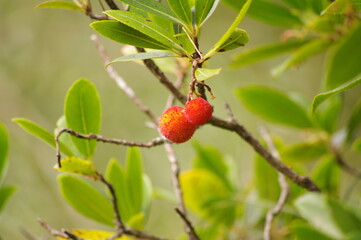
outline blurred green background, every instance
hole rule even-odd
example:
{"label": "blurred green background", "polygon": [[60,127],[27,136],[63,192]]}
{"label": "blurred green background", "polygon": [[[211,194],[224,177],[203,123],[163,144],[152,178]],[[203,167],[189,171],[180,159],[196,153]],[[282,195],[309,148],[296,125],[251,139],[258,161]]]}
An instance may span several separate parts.
{"label": "blurred green background", "polygon": [[[10,136],[9,170],[4,184],[14,184],[18,186],[18,190],[8,203],[0,218],[0,236],[4,239],[25,239],[22,232],[26,231],[36,236],[48,236],[36,221],[40,218],[57,228],[104,228],[74,212],[65,202],[59,194],[56,178],[58,174],[53,168],[55,161],[55,151],[19,128],[11,119],[15,117],[22,117],[30,119],[52,131],[58,118],[62,115],[64,98],[68,89],[75,80],[83,77],[87,78],[95,84],[101,96],[103,111],[102,135],[115,138],[139,141],[147,141],[157,136],[155,131],[145,126],[146,118],[108,76],[104,69],[104,64],[89,37],[95,32],[88,26],[92,21],[78,12],[45,9],[33,10],[38,1],[0,0],[0,119],[7,126]],[[236,87],[258,83],[275,86],[287,91],[294,91],[304,95],[311,101],[314,95],[318,93],[322,76],[323,56],[314,57],[299,68],[288,71],[278,79],[272,79],[269,70],[283,59],[280,58],[256,64],[240,69],[228,69],[227,64],[233,55],[243,49],[220,54],[209,63],[208,67],[223,67],[222,74],[208,81],[216,97],[211,103],[215,108],[215,115],[227,118],[223,105],[225,101],[231,105],[237,119],[258,136],[257,126],[263,122],[245,110],[233,94]],[[207,125],[198,130],[193,139],[203,144],[215,146],[237,163],[240,173],[240,186],[247,184],[251,180],[253,154],[252,150],[234,134]],[[130,62],[114,65],[121,75],[135,91],[140,98],[158,115],[162,113],[168,93],[147,70],[137,64]],[[147,230],[172,238],[182,232],[182,225],[174,210],[174,205],[160,200],[155,200],[152,209]],[[151,177],[153,185],[171,190],[171,184],[169,166],[163,147],[142,150],[146,173]],[[213,44],[231,24],[237,12],[221,5],[205,25],[200,43],[204,51]],[[247,47],[278,41],[280,35],[284,29],[269,26],[246,17],[241,26],[250,34],[250,42]],[[123,162],[125,155],[126,147],[99,144],[94,161],[102,172],[108,160],[113,156]],[[188,169],[194,154],[191,141],[175,147],[182,169]],[[294,141],[299,137],[296,131],[271,125],[271,132],[282,135],[290,141]],[[120,55],[120,45],[100,36],[101,42],[105,45],[110,56],[114,58]],[[360,91],[359,87],[350,91],[345,102],[352,105]]]}

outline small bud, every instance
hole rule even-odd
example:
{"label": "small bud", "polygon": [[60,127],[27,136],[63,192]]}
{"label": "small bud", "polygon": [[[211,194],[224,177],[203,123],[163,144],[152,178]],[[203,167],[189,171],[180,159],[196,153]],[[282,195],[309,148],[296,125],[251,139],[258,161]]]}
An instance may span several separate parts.
{"label": "small bud", "polygon": [[159,122],[159,127],[160,131],[166,138],[175,143],[182,143],[188,141],[193,135],[196,129],[195,125],[190,123],[185,116],[184,112],[184,108],[179,106],[174,106],[167,109],[161,116]]}
{"label": "small bud", "polygon": [[195,125],[199,126],[204,124],[210,120],[212,116],[213,110],[212,106],[204,99],[200,97],[198,97],[186,103],[185,108],[185,115],[189,122],[190,122]]}

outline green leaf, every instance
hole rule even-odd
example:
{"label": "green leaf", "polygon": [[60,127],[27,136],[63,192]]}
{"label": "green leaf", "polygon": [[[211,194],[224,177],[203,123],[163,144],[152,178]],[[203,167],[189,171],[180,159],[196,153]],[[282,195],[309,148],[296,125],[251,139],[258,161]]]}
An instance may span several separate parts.
{"label": "green leaf", "polygon": [[14,186],[5,186],[1,188],[0,189],[0,213],[4,208],[6,203],[9,199],[15,192],[17,188]]}
{"label": "green leaf", "polygon": [[35,8],[57,8],[71,10],[76,10],[80,11],[85,12],[85,10],[76,4],[71,2],[65,1],[47,1],[42,3],[41,3],[36,6]]}
{"label": "green leaf", "polygon": [[297,240],[308,240],[312,239],[323,240],[333,240],[333,239],[316,230],[310,226],[305,224],[299,224],[292,227],[292,232],[296,237]]}
{"label": "green leaf", "polygon": [[113,185],[117,198],[119,208],[119,212],[122,217],[123,221],[128,221],[132,216],[130,199],[127,192],[127,187],[125,179],[125,172],[122,166],[114,159],[112,159],[108,164],[106,172],[106,179]]}
{"label": "green leaf", "polygon": [[240,99],[246,107],[248,109],[263,118],[269,121],[280,124],[293,127],[300,128],[311,128],[312,124],[310,121],[306,112],[300,105],[284,93],[280,91],[268,87],[260,86],[249,86],[247,87],[241,88],[236,91],[236,94]]}
{"label": "green leaf", "polygon": [[[70,129],[83,134],[87,134],[91,133],[98,134],[100,130],[101,114],[101,108],[99,96],[97,91],[95,87],[92,83],[85,79],[78,79],[72,86],[69,90],[66,97],[64,107],[64,114],[66,119],[67,125]],[[80,152],[86,157],[90,157],[93,153],[96,145],[96,141],[94,140],[79,139],[75,137],[72,137],[74,143],[77,147]]]}
{"label": "green leaf", "polygon": [[242,29],[236,28],[231,35],[220,47],[219,52],[223,52],[235,49],[236,48],[243,46],[249,41],[249,37],[248,33],[244,30]]}
{"label": "green leaf", "polygon": [[[38,138],[46,143],[52,147],[55,148],[55,138],[54,134],[43,128],[37,124],[27,119],[21,118],[15,118],[11,120],[15,122],[18,124],[18,125],[30,134]],[[68,156],[72,156],[73,155],[71,151],[60,141],[60,148],[61,152]]]}
{"label": "green leaf", "polygon": [[336,161],[333,156],[326,156],[319,162],[317,164],[314,168],[312,172],[312,176],[311,177],[320,188],[323,192],[326,192],[332,195],[337,195],[339,191],[340,185],[340,169],[338,165],[337,167]]}
{"label": "green leaf", "polygon": [[260,61],[266,59],[280,55],[285,53],[290,52],[300,47],[309,41],[307,40],[291,40],[289,41],[283,42],[266,45],[265,45],[251,49],[247,51],[245,51],[235,56],[234,59],[231,64],[231,67],[240,67]]}
{"label": "green leaf", "polygon": [[295,206],[297,209],[306,220],[310,222],[310,224],[323,233],[335,239],[342,239],[343,235],[333,218],[330,210],[328,206],[327,201],[323,195],[316,193],[307,193],[298,198],[295,202]]}
{"label": "green leaf", "polygon": [[336,130],[338,120],[340,115],[339,115],[342,105],[342,101],[340,97],[341,96],[335,95],[329,99],[326,103],[322,105],[314,115],[316,122],[321,128],[322,129],[331,134]]}
{"label": "green leaf", "polygon": [[85,216],[100,223],[107,224],[105,225],[113,226],[114,215],[112,206],[111,202],[107,199],[96,189],[88,183],[81,179],[77,177],[69,175],[61,175],[57,178],[59,183],[61,192],[64,198],[76,211]]}
{"label": "green leaf", "polygon": [[255,156],[254,167],[254,173],[256,189],[259,198],[277,202],[280,193],[280,189],[278,181],[278,174],[277,172],[265,159],[258,155]]}
{"label": "green leaf", "polygon": [[358,132],[361,126],[361,98],[355,105],[352,110],[352,112],[347,124],[347,140],[349,141],[353,139],[355,139],[354,138]]}
{"label": "green leaf", "polygon": [[352,146],[352,149],[355,151],[361,152],[361,138],[359,138],[355,140]]}
{"label": "green leaf", "polygon": [[346,235],[360,231],[361,221],[361,219],[356,216],[355,211],[359,211],[359,209],[356,210],[342,202],[338,200],[329,198],[328,200],[328,204],[331,210],[332,215],[334,220],[338,226],[341,231]]}
{"label": "green leaf", "polygon": [[150,59],[161,58],[174,57],[178,56],[173,53],[167,52],[145,52],[143,53],[138,53],[130,55],[119,57],[111,61],[108,65],[118,62],[130,61],[139,60]]}
{"label": "green leaf", "polygon": [[344,14],[350,10],[351,10],[353,6],[351,0],[335,0],[337,1],[333,1],[322,13],[322,15],[327,14],[335,15],[336,14]]}
{"label": "green leaf", "polygon": [[321,141],[310,141],[308,142],[303,142],[288,146],[282,149],[281,153],[281,157],[285,162],[290,163],[297,161],[298,162],[303,162],[316,160],[318,159],[328,152],[328,149],[326,145]]}
{"label": "green leaf", "polygon": [[[250,7],[247,13],[249,16],[253,18],[268,24],[285,27],[294,27],[302,24],[302,21],[295,15],[293,11],[273,2],[264,0],[255,0]],[[232,0],[222,0],[231,7],[237,10],[241,9],[241,8],[246,0],[240,0],[236,1]]]}
{"label": "green leaf", "polygon": [[210,171],[216,175],[221,179],[225,186],[226,186],[231,190],[232,188],[228,178],[229,170],[224,158],[223,157],[222,153],[221,153],[216,149],[212,147],[208,146],[201,146],[198,142],[194,142],[193,146],[194,146],[195,149],[197,154],[196,158],[193,163],[194,168],[205,169]]}
{"label": "green leaf", "polygon": [[355,80],[349,81],[336,88],[326,92],[321,93],[315,96],[313,100],[312,106],[313,112],[315,112],[318,106],[326,100],[333,95],[350,89],[355,87],[361,83],[361,78]]}
{"label": "green leaf", "polygon": [[[206,60],[216,54],[223,44],[230,38],[232,34],[238,26],[244,17],[252,1],[253,0],[246,0],[246,1],[240,10],[236,18],[228,29],[223,35],[214,45],[207,53],[204,57],[205,61]],[[197,1],[197,3],[203,1]]]}
{"label": "green leaf", "polygon": [[174,13],[176,14],[178,18],[189,26],[190,29],[192,29],[192,13],[191,8],[189,2],[189,0],[167,0],[169,5]]}
{"label": "green leaf", "polygon": [[193,211],[202,217],[212,216],[210,213],[211,209],[204,206],[204,204],[212,200],[217,199],[224,198],[230,195],[230,191],[228,189],[218,177],[218,176],[208,170],[204,169],[196,168],[197,169],[192,169],[182,173],[180,176],[180,180],[184,195],[184,200],[187,206]]}
{"label": "green leaf", "polygon": [[197,68],[195,73],[197,80],[202,81],[203,81],[210,78],[215,76],[219,74],[222,68],[213,69],[203,68]]}
{"label": "green leaf", "polygon": [[130,147],[132,148],[128,148],[126,164],[125,178],[128,195],[131,205],[131,210],[132,216],[142,211],[143,201],[143,170],[142,159],[141,154],[139,149],[135,147]]}
{"label": "green leaf", "polygon": [[301,64],[304,61],[311,57],[324,51],[331,46],[331,40],[319,38],[311,41],[305,44],[299,48],[287,59],[280,65],[272,70],[272,74],[277,77],[278,76],[279,76],[288,69],[292,66]]}
{"label": "green leaf", "polygon": [[149,212],[153,196],[153,192],[154,194],[152,183],[149,177],[145,174],[144,173],[142,178],[143,180],[143,197],[142,208],[143,212]]}
{"label": "green leaf", "polygon": [[198,0],[196,1],[195,2],[195,24],[199,27],[211,16],[218,4],[219,0]]}
{"label": "green leaf", "polygon": [[5,177],[5,173],[7,165],[7,157],[9,145],[9,139],[6,127],[5,126],[1,121],[0,124],[0,184],[1,184],[4,177]]}
{"label": "green leaf", "polygon": [[153,22],[149,19],[137,14],[131,12],[116,10],[109,10],[104,12],[111,17],[130,27],[135,29],[150,37],[151,38],[156,39],[160,42],[165,46],[167,46],[169,50],[176,52],[178,54],[186,54],[185,50],[177,43],[177,39],[172,36],[168,31],[157,24]]}
{"label": "green leaf", "polygon": [[168,19],[178,23],[183,24],[173,13],[173,12],[162,4],[156,1],[150,0],[141,0],[143,1],[135,0],[119,0],[132,7],[134,7],[140,9],[147,13],[149,13]]}
{"label": "green leaf", "polygon": [[334,50],[332,54],[328,59],[326,77],[326,85],[327,89],[332,89],[337,88],[347,82],[361,73],[360,63],[361,61],[361,55],[357,49],[359,49],[361,40],[361,24],[358,24],[349,34],[342,39]]}
{"label": "green leaf", "polygon": [[88,160],[86,160],[76,157],[70,157],[62,159],[61,160],[61,168],[58,167],[57,163],[54,167],[55,170],[62,172],[78,174],[89,177],[94,179],[98,179],[98,175],[96,170],[92,162]]}
{"label": "green leaf", "polygon": [[143,213],[139,213],[137,214],[132,216],[128,221],[128,225],[133,228],[138,230],[142,230],[144,225],[145,218],[145,214]]}
{"label": "green leaf", "polygon": [[89,25],[93,28],[93,29],[102,35],[111,39],[117,42],[124,44],[132,45],[137,47],[157,49],[167,49],[169,48],[156,40],[124,24],[117,21],[109,20],[103,21],[97,21]]}

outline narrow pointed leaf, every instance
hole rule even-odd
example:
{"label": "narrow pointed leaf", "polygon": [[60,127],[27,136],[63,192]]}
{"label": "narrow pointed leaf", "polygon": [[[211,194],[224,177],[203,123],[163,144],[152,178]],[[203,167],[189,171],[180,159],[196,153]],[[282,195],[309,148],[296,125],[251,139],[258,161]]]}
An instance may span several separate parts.
{"label": "narrow pointed leaf", "polygon": [[339,192],[340,184],[340,168],[337,164],[336,161],[333,156],[327,155],[324,158],[317,162],[317,163],[314,167],[311,175],[311,179],[313,179],[315,183],[319,186],[322,191],[327,193],[331,195],[337,196]]}
{"label": "narrow pointed leaf", "polygon": [[35,8],[55,8],[71,10],[76,10],[84,12],[85,10],[76,4],[71,2],[65,1],[48,1],[41,3],[36,6]]}
{"label": "narrow pointed leaf", "polygon": [[232,50],[236,48],[244,46],[247,42],[248,44],[249,38],[248,33],[244,30],[237,28],[236,28],[231,35],[220,47],[218,51],[221,52]]}
{"label": "narrow pointed leaf", "polygon": [[201,26],[208,18],[213,13],[219,2],[219,0],[197,0],[195,3],[195,21],[196,25]]}
{"label": "narrow pointed leaf", "polygon": [[147,52],[143,53],[138,53],[119,57],[113,60],[109,63],[109,65],[117,62],[131,61],[138,60],[150,59],[163,58],[173,57],[177,57],[178,56],[173,53],[169,52]]}
{"label": "narrow pointed leaf", "polygon": [[88,183],[81,179],[77,177],[69,175],[61,175],[57,178],[59,183],[61,192],[66,201],[78,212],[86,217],[101,223],[111,226],[113,226],[114,215],[112,206],[110,200],[106,199],[102,193],[101,193]]}
{"label": "narrow pointed leaf", "polygon": [[240,67],[257,62],[263,60],[283,54],[289,52],[293,51],[300,47],[304,44],[307,43],[307,40],[290,40],[290,41],[271,44],[253,48],[254,49],[247,50],[235,56],[234,59],[231,64],[231,67]]}
{"label": "narrow pointed leaf", "polygon": [[280,189],[278,182],[278,174],[276,170],[264,159],[259,155],[256,155],[254,161],[254,165],[253,169],[254,173],[254,177],[255,185],[257,193],[257,196],[262,199],[276,202],[277,201],[279,197]]}
{"label": "narrow pointed leaf", "polygon": [[361,138],[357,138],[359,139],[356,139],[352,145],[352,149],[355,151],[361,152]]}
{"label": "narrow pointed leaf", "polygon": [[121,165],[114,159],[112,159],[108,164],[106,172],[106,177],[109,182],[113,185],[117,198],[119,208],[119,212],[122,217],[123,221],[127,221],[132,217],[131,206],[131,201],[128,195],[127,191],[127,187],[125,177],[125,171]]}
{"label": "narrow pointed leaf", "polygon": [[293,54],[280,65],[272,70],[272,74],[277,77],[278,76],[279,76],[288,69],[293,66],[301,64],[302,62],[315,55],[324,51],[331,46],[331,42],[327,39],[317,39],[312,41],[311,41],[301,47]]}
{"label": "narrow pointed leaf", "polygon": [[92,162],[93,161],[86,160],[76,157],[69,157],[67,158],[61,159],[61,168],[59,168],[57,164],[56,166],[55,164],[54,169],[61,172],[72,173],[81,175],[89,177],[94,179],[98,179],[98,175],[96,170]]}
{"label": "narrow pointed leaf", "polygon": [[325,234],[334,238],[335,239],[342,239],[343,235],[332,217],[331,213],[327,204],[327,201],[323,195],[316,193],[307,193],[298,198],[295,202],[295,205],[297,209],[305,219],[309,221],[312,225]]}
{"label": "narrow pointed leaf", "polygon": [[253,0],[247,0],[242,7],[236,18],[226,32],[214,45],[207,53],[204,57],[205,60],[211,57],[216,54],[222,45],[227,41],[238,26],[244,17],[252,1]]}
{"label": "narrow pointed leaf", "polygon": [[1,183],[3,178],[4,178],[6,166],[7,166],[7,157],[9,145],[9,139],[7,130],[5,126],[1,121],[0,124],[0,185]]}
{"label": "narrow pointed leaf", "polygon": [[311,239],[324,240],[335,240],[318,231],[310,226],[303,224],[301,225],[293,226],[292,228],[292,232],[296,237],[297,240],[307,240]]}
{"label": "narrow pointed leaf", "polygon": [[226,186],[230,189],[232,189],[230,182],[228,178],[229,170],[224,158],[222,154],[216,149],[212,147],[208,146],[201,146],[199,143],[195,142],[195,144],[193,144],[197,154],[196,159],[195,159],[193,164],[194,168],[200,168],[208,170],[212,172],[220,178],[224,184]]}
{"label": "narrow pointed leaf", "polygon": [[361,56],[360,51],[356,50],[360,48],[361,36],[361,24],[357,24],[359,25],[341,41],[335,49],[329,59],[327,64],[326,83],[327,90],[336,88],[360,74],[361,74],[360,61],[361,63]]}
{"label": "narrow pointed leaf", "polygon": [[[71,129],[77,132],[84,134],[94,133],[95,134],[99,133],[100,129],[101,113],[101,109],[99,96],[97,91],[95,87],[92,83],[85,79],[78,79],[69,90],[66,97],[64,107],[64,114],[66,118],[67,126]],[[74,143],[78,149],[85,157],[89,157],[93,154],[96,144],[96,140],[89,140],[72,137]]]}
{"label": "narrow pointed leaf", "polygon": [[283,148],[281,152],[281,157],[284,161],[288,163],[297,162],[301,162],[312,161],[317,160],[328,152],[328,148],[327,147],[323,142],[319,141],[312,141],[310,142],[303,142],[288,146]]}
{"label": "narrow pointed leaf", "polygon": [[143,199],[143,170],[142,159],[141,154],[139,149],[135,147],[132,147],[128,149],[126,164],[126,170],[125,174],[126,186],[131,205],[132,212],[132,216],[142,211]]}
{"label": "narrow pointed leaf", "polygon": [[215,76],[219,74],[222,68],[213,69],[203,68],[197,68],[196,72],[195,72],[197,80],[202,81],[210,78]]}
{"label": "narrow pointed leaf", "polygon": [[178,44],[176,39],[166,30],[157,24],[153,22],[149,19],[137,14],[131,12],[116,10],[109,10],[104,12],[111,17],[130,27],[135,29],[152,38],[157,40],[166,46],[171,50],[178,52],[184,53],[184,49]]}
{"label": "narrow pointed leaf", "polygon": [[[352,207],[347,205],[347,204],[338,200],[329,198],[328,200],[328,204],[331,210],[333,218],[337,224],[337,225],[344,234],[344,235],[348,235],[352,233],[360,232],[361,220],[357,215]],[[355,210],[359,212],[359,209]]]}
{"label": "narrow pointed leaf", "polygon": [[350,0],[335,0],[337,1],[333,1],[322,13],[322,15],[327,14],[335,15],[336,14],[344,14],[348,11],[352,9],[352,1]]}
{"label": "narrow pointed leaf", "polygon": [[259,86],[251,86],[238,89],[236,93],[237,95],[246,107],[248,109],[263,118],[269,121],[280,124],[293,127],[300,128],[311,128],[312,124],[309,118],[305,109],[295,101],[293,100],[283,92],[267,87]]}
{"label": "narrow pointed leaf", "polygon": [[330,97],[335,94],[348,90],[357,86],[357,85],[361,84],[361,79],[357,79],[352,81],[347,82],[336,88],[326,92],[321,93],[315,96],[315,97],[312,104],[313,112],[315,112],[318,106]]}
{"label": "narrow pointed leaf", "polygon": [[0,214],[2,210],[4,208],[6,203],[15,192],[17,188],[14,186],[5,186],[1,188],[0,189]]}
{"label": "narrow pointed leaf", "polygon": [[[30,134],[38,138],[48,144],[52,147],[55,148],[55,138],[54,134],[43,128],[37,124],[27,119],[20,118],[16,118],[12,120],[15,122],[22,128]],[[61,152],[68,156],[73,156],[72,152],[68,149],[68,147],[61,142],[60,143],[60,148]]]}
{"label": "narrow pointed leaf", "polygon": [[[302,21],[288,8],[282,6],[272,1],[262,0],[257,0],[252,3],[247,14],[247,15],[255,19],[263,22],[269,24],[285,27],[294,27],[302,24]],[[241,9],[246,0],[240,0],[236,1],[232,0],[223,0],[226,4],[233,8],[237,10]]]}
{"label": "narrow pointed leaf", "polygon": [[360,99],[353,108],[352,111],[352,112],[347,124],[347,140],[351,140],[354,139],[359,130],[361,126],[361,99]]}
{"label": "narrow pointed leaf", "polygon": [[156,40],[124,24],[117,21],[109,20],[103,21],[97,21],[89,25],[93,28],[93,29],[102,35],[111,39],[117,42],[124,44],[132,45],[137,47],[157,49],[168,49],[168,47]]}
{"label": "narrow pointed leaf", "polygon": [[168,3],[173,12],[177,15],[177,17],[189,26],[192,27],[192,13],[191,8],[189,2],[189,0],[168,0]]}

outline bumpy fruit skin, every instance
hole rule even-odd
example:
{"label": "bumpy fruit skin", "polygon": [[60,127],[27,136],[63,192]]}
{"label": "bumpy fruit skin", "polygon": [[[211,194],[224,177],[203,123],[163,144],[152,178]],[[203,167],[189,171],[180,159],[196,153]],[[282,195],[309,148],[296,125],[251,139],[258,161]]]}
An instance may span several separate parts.
{"label": "bumpy fruit skin", "polygon": [[178,106],[174,106],[167,109],[161,116],[159,122],[159,127],[160,131],[166,138],[175,143],[182,143],[188,141],[193,135],[197,127],[197,126],[189,122],[185,116],[185,112],[183,107]]}
{"label": "bumpy fruit skin", "polygon": [[193,124],[198,126],[204,124],[210,120],[212,116],[213,110],[212,106],[204,99],[200,97],[198,97],[186,103],[185,108],[185,115],[188,121]]}

